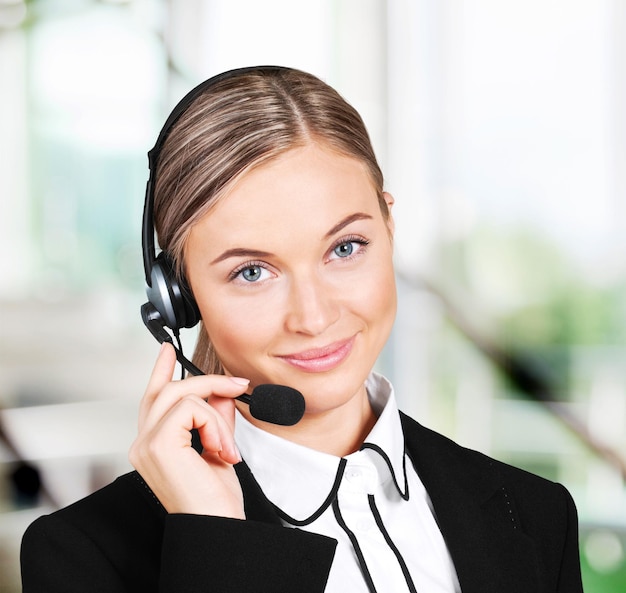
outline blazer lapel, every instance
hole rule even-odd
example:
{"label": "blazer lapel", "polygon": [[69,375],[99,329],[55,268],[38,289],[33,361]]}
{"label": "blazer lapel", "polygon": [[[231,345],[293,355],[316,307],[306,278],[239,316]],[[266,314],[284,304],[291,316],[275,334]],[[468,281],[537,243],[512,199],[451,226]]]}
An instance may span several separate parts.
{"label": "blazer lapel", "polygon": [[453,560],[463,593],[525,593],[538,590],[537,575],[537,561],[533,541],[524,533],[517,517],[513,495],[509,492],[492,460],[485,456],[462,448],[448,439],[423,427],[402,413],[402,420],[408,454],[431,499],[435,515]]}
{"label": "blazer lapel", "polygon": [[241,486],[244,498],[244,507],[247,519],[259,521],[281,525],[280,519],[274,508],[262,491],[259,485],[248,466],[244,461],[234,466]]}

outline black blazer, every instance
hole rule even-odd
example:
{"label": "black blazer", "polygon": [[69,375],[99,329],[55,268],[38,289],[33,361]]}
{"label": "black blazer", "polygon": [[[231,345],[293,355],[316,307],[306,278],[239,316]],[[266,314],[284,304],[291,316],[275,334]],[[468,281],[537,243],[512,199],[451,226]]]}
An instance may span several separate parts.
{"label": "black blazer", "polygon": [[[136,471],[122,476],[105,488],[64,509],[36,520],[24,535],[21,554],[23,593],[60,592],[115,593],[145,591],[175,593],[221,592],[318,593],[324,590],[337,543],[334,539],[282,526],[270,502],[266,499],[245,463],[235,466],[243,489],[247,520],[167,513]],[[402,414],[406,449],[431,498],[437,520],[454,561],[463,593],[577,593],[582,591],[578,545],[577,515],[573,501],[564,487],[463,448]]]}

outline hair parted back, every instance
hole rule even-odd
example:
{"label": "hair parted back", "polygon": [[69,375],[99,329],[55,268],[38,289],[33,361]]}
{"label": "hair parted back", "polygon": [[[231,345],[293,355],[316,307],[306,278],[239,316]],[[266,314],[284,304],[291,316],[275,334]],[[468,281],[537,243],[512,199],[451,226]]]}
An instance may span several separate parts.
{"label": "hair parted back", "polygon": [[[154,192],[154,223],[160,247],[172,258],[177,274],[184,275],[184,251],[187,238],[193,225],[209,211],[243,174],[293,148],[316,142],[362,162],[370,173],[383,215],[388,218],[389,214],[383,195],[383,176],[375,156],[367,130],[358,112],[331,87],[316,77],[302,71],[288,68],[276,69],[259,67],[219,81],[209,86],[190,105],[170,130],[159,154]],[[193,359],[194,364],[207,373],[224,373],[205,330],[201,327]]]}

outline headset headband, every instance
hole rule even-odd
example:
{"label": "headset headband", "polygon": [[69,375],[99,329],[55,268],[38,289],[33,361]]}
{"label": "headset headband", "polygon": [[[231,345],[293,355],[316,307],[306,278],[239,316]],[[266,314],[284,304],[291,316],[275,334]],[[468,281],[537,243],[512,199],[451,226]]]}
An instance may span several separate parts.
{"label": "headset headband", "polygon": [[204,91],[218,83],[231,78],[253,72],[270,73],[289,70],[285,67],[269,65],[271,66],[257,66],[238,68],[218,74],[199,84],[185,95],[173,109],[160,132],[154,147],[148,152],[149,172],[149,177],[147,182],[142,223],[142,245],[145,279],[148,286],[152,286],[151,272],[156,258],[153,217],[154,201],[154,187],[156,176],[156,168],[162,147],[172,128],[189,107]]}

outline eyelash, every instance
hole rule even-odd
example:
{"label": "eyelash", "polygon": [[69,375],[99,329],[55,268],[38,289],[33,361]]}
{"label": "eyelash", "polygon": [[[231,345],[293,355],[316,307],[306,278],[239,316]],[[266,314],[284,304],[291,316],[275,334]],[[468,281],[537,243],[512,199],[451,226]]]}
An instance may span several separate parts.
{"label": "eyelash", "polygon": [[[333,244],[329,250],[329,254],[332,254],[336,248],[344,244],[353,243],[359,244],[361,248],[357,250],[358,251],[343,258],[339,257],[337,259],[349,261],[362,254],[364,250],[370,243],[370,241],[359,235],[351,235],[349,236],[340,238]],[[229,282],[236,280],[244,270],[255,267],[259,267],[267,271],[268,267],[265,262],[254,260],[256,261],[248,261],[243,263],[230,272],[228,279]],[[246,282],[246,284],[254,284],[254,282]]]}
{"label": "eyelash", "polygon": [[339,258],[345,261],[349,261],[353,259],[358,256],[363,254],[364,250],[370,243],[370,241],[361,236],[357,235],[349,235],[349,236],[338,239],[332,246],[328,252],[332,254],[336,248],[342,245],[350,243],[356,243],[361,247],[356,252],[349,255],[347,257]]}
{"label": "eyelash", "polygon": [[[267,270],[267,263],[260,261],[248,261],[236,267],[228,276],[228,281],[232,281],[236,279],[243,271],[250,268],[257,267]],[[246,282],[249,284],[254,284],[250,282]]]}

